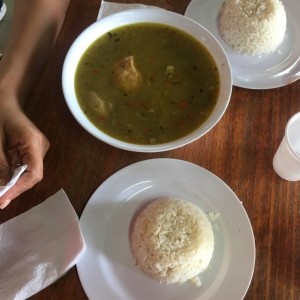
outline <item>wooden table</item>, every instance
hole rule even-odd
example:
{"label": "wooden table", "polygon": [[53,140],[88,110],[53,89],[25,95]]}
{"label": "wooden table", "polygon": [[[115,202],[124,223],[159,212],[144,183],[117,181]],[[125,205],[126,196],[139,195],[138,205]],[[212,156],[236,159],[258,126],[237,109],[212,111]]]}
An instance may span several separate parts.
{"label": "wooden table", "polygon": [[[253,279],[245,299],[276,299],[285,300],[300,299],[300,182],[288,182],[277,176],[272,167],[273,156],[282,138],[285,126],[289,118],[300,110],[300,80],[284,87],[267,90],[251,90],[234,87],[230,104],[221,121],[207,134],[197,141],[185,147],[176,150],[153,154],[135,153],[117,149],[105,144],[91,136],[76,122],[66,105],[61,88],[61,77],[62,65],[68,48],[81,31],[96,20],[101,0],[72,0],[66,18],[63,28],[53,52],[30,94],[25,109],[26,113],[51,141],[51,147],[45,159],[45,172],[43,181],[11,203],[8,208],[0,212],[0,224],[38,204],[61,188],[65,190],[76,211],[80,216],[89,198],[98,186],[108,177],[122,168],[138,161],[157,157],[182,159],[199,165],[209,170],[218,176],[230,186],[242,202],[248,214],[252,224],[256,242],[256,263]],[[79,280],[75,266],[62,278],[36,295],[31,299],[87,299]],[[145,0],[136,2],[155,5],[183,14],[190,0]],[[125,3],[134,2],[122,0]]]}

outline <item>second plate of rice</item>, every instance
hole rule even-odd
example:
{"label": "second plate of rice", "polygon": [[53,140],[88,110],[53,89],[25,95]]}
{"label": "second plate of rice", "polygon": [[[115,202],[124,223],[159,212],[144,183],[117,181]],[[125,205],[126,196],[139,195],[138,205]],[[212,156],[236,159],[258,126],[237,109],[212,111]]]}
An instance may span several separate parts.
{"label": "second plate of rice", "polygon": [[[227,185],[215,175],[197,165],[182,160],[161,158],[142,161],[124,168],[114,174],[99,186],[88,202],[80,219],[82,233],[86,243],[86,251],[77,264],[78,274],[83,287],[89,299],[100,299],[145,300],[165,299],[163,300],[242,299],[245,295],[251,282],[255,263],[255,243],[251,223],[241,202]],[[178,225],[183,234],[191,234],[199,238],[203,229],[205,240],[199,241],[186,239],[197,252],[187,259],[178,257],[172,262],[167,255],[167,260],[153,260],[153,263],[164,264],[150,272],[152,277],[137,266],[132,252],[130,239],[133,231],[133,220],[137,219],[148,206],[149,210],[137,225],[136,239],[138,247],[148,248],[146,255],[156,255],[155,244],[147,240],[149,225],[154,235],[160,231],[159,240],[167,238],[172,240],[173,236],[166,228],[173,225],[164,218],[163,223],[160,218],[148,219],[152,214],[165,209],[183,220],[185,226]],[[203,263],[190,272],[181,267],[180,258],[184,267],[192,262],[193,257],[204,258]],[[171,265],[181,271],[170,274],[173,276],[161,277],[161,273],[154,270],[167,270]],[[195,220],[195,226],[190,227],[187,223],[183,211],[193,216],[200,215]],[[191,278],[200,271],[198,276],[201,286],[185,280]],[[162,206],[157,199],[168,199]],[[204,245],[203,252],[198,252],[198,245]],[[139,266],[147,269],[149,265],[142,262]],[[139,253],[137,257],[143,259],[145,253]],[[164,255],[169,251],[161,250],[159,255]],[[165,226],[164,230],[158,225],[160,221]],[[162,247],[166,247],[170,244],[164,242]],[[168,200],[173,203],[170,208]],[[241,272],[241,261],[244,267]],[[231,288],[234,281],[235,289]],[[188,201],[187,205],[181,201]],[[174,283],[183,281],[183,284]],[[184,276],[185,270],[188,276]]]}
{"label": "second plate of rice", "polygon": [[[283,1],[275,0],[254,1],[248,2],[244,0],[228,0],[224,6],[225,0],[192,0],[186,10],[185,15],[202,25],[215,36],[225,50],[232,68],[233,84],[240,87],[252,89],[268,89],[275,88],[289,84],[300,78],[300,38],[299,34],[300,26],[300,20],[297,13],[300,8],[300,2],[297,0],[287,0]],[[247,3],[242,5],[255,6],[255,14],[250,6],[248,12],[244,14],[234,9],[242,3]],[[274,6],[270,13],[267,8],[265,14],[260,12],[260,6],[256,4],[261,2],[266,6]],[[253,13],[252,22],[248,22],[242,17]],[[253,47],[253,43],[248,43],[251,37],[258,46]],[[255,27],[257,27],[257,34],[256,35]],[[242,7],[243,10],[247,8]]]}

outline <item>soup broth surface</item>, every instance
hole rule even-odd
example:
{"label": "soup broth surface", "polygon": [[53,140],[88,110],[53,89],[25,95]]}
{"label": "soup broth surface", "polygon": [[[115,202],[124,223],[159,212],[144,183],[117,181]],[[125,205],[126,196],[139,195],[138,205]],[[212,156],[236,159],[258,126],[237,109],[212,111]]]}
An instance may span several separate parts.
{"label": "soup broth surface", "polygon": [[75,76],[75,88],[80,107],[92,123],[102,131],[115,138],[127,142],[144,145],[165,143],[182,137],[198,128],[209,116],[216,104],[220,89],[220,80],[218,68],[213,58],[207,49],[195,39],[186,33],[172,27],[160,24],[144,23],[139,23],[132,25],[124,26],[111,31],[97,39],[85,52],[79,62]]}

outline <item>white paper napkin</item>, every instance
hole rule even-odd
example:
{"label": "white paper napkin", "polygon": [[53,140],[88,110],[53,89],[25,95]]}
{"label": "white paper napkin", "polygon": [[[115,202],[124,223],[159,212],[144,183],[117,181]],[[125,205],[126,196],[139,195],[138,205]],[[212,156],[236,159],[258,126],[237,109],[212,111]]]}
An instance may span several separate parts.
{"label": "white paper napkin", "polygon": [[131,3],[131,4],[116,3],[112,2],[101,1],[101,4],[97,19],[98,20],[114,13],[120,12],[125,10],[137,8],[149,8],[149,7],[161,9],[155,6],[152,6],[140,4]]}
{"label": "white paper napkin", "polygon": [[10,180],[5,186],[0,186],[0,197],[6,193],[17,181],[24,171],[26,170],[27,166],[28,165],[22,165],[13,170],[12,178]]}
{"label": "white paper napkin", "polygon": [[67,272],[72,267],[76,264],[82,254],[85,250],[85,244],[80,230],[78,217],[64,191],[62,189],[39,205],[24,213],[8,221],[0,226],[0,299],[7,300],[13,299],[17,300],[26,299],[51,284]]}

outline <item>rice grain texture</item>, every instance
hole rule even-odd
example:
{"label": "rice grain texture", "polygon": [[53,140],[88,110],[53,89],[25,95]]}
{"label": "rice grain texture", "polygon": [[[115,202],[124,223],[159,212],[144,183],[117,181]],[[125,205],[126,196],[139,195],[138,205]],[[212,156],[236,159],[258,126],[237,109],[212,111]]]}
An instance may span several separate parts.
{"label": "rice grain texture", "polygon": [[189,280],[200,287],[201,284],[198,275],[207,269],[212,258],[214,247],[214,237],[212,227],[205,213],[198,207],[190,202],[180,198],[168,197],[164,197],[151,202],[141,213],[136,219],[134,225],[131,237],[131,245],[133,256],[138,267],[153,278],[163,283],[183,283]]}
{"label": "rice grain texture", "polygon": [[220,33],[225,42],[234,50],[242,54],[249,55],[260,55],[274,52],[278,46],[282,43],[285,34],[287,22],[285,8],[280,0],[225,0],[220,10],[219,19],[219,27]]}

